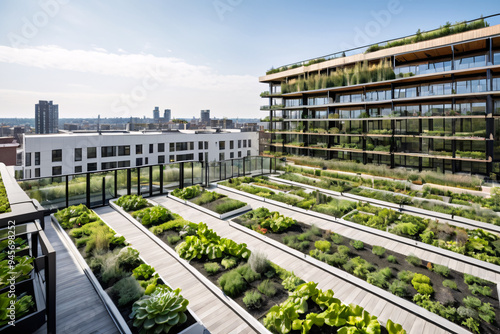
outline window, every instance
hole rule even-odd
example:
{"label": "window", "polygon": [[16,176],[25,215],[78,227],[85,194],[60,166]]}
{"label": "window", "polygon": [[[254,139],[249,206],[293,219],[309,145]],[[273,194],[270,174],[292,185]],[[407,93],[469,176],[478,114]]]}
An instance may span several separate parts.
{"label": "window", "polygon": [[141,158],[136,158],[136,166],[141,166],[143,161],[143,159]]}
{"label": "window", "polygon": [[243,140],[243,148],[246,148],[247,147],[246,143],[247,144],[246,140]]}
{"label": "window", "polygon": [[241,140],[238,140],[238,148],[241,148]]}
{"label": "window", "polygon": [[35,177],[40,177],[40,168],[35,168]]}
{"label": "window", "polygon": [[111,169],[116,168],[116,162],[106,162],[101,164],[101,170]]}
{"label": "window", "polygon": [[158,155],[158,163],[161,164],[165,163],[165,157],[164,155],[160,155],[159,157]]}
{"label": "window", "polygon": [[251,151],[249,150],[247,150],[247,156],[250,156],[251,155]]}
{"label": "window", "polygon": [[176,161],[185,161],[194,160],[194,154],[180,154],[182,155],[177,155],[176,157]]}
{"label": "window", "polygon": [[97,158],[96,157],[96,147],[88,147],[87,150],[87,159]]}
{"label": "window", "polygon": [[30,165],[31,167],[31,153],[29,152],[28,151],[25,155],[25,166],[29,167]]}
{"label": "window", "polygon": [[138,144],[137,146],[136,144],[136,148],[135,153],[138,154],[142,154],[142,144]]}
{"label": "window", "polygon": [[128,145],[124,146],[118,146],[118,155],[121,156],[129,156],[130,154],[130,146]]}
{"label": "window", "polygon": [[154,144],[149,144],[149,152],[150,154],[154,152]]}
{"label": "window", "polygon": [[248,147],[251,147],[251,141],[249,138],[248,143]]}
{"label": "window", "polygon": [[170,152],[175,152],[175,143],[170,143],[169,146],[170,146],[169,149]]}
{"label": "window", "polygon": [[225,141],[219,141],[219,150],[224,150],[225,148]]}
{"label": "window", "polygon": [[146,165],[149,164],[148,158],[149,159],[147,156],[145,159],[145,163]]}
{"label": "window", "polygon": [[209,145],[208,141],[206,141],[204,142],[205,150],[207,150],[209,146]]}
{"label": "window", "polygon": [[56,166],[52,167],[52,175],[54,176],[63,174],[62,173],[62,167],[60,166]]}
{"label": "window", "polygon": [[97,163],[88,163],[87,166],[87,170],[88,172],[92,171],[96,171],[97,169]]}
{"label": "window", "polygon": [[225,154],[224,153],[220,153],[219,156],[219,161],[221,161],[225,160]]}
{"label": "window", "polygon": [[198,149],[201,150],[203,149],[203,141],[199,141],[198,144]]}
{"label": "window", "polygon": [[198,161],[201,162],[203,161],[203,153],[199,153],[199,157]]}
{"label": "window", "polygon": [[175,155],[170,155],[169,158],[169,162],[175,162]]}
{"label": "window", "polygon": [[158,152],[164,152],[165,150],[165,144],[163,143],[158,143]]}
{"label": "window", "polygon": [[238,158],[241,158],[242,154],[242,152],[240,151],[238,151]]}
{"label": "window", "polygon": [[40,165],[40,152],[35,152],[35,164],[36,166]]}
{"label": "window", "polygon": [[230,152],[230,159],[233,159],[234,157],[234,152]]}
{"label": "window", "polygon": [[[61,162],[62,160],[62,150],[60,149],[56,149],[58,150],[52,150],[52,162]],[[55,175],[59,175],[61,174],[57,174]]]}
{"label": "window", "polygon": [[116,156],[116,147],[114,146],[104,146],[102,147],[101,148],[101,157],[109,157]]}
{"label": "window", "polygon": [[230,142],[230,149],[234,149],[234,142],[232,139]]}
{"label": "window", "polygon": [[75,166],[74,172],[77,173],[81,173],[82,171],[82,166]]}
{"label": "window", "polygon": [[124,161],[120,161],[118,162],[118,166],[119,168],[126,167],[130,167],[130,161],[128,160]]}
{"label": "window", "polygon": [[189,142],[189,148],[190,150],[194,150],[194,142]]}
{"label": "window", "polygon": [[75,161],[82,161],[82,148],[75,148]]}

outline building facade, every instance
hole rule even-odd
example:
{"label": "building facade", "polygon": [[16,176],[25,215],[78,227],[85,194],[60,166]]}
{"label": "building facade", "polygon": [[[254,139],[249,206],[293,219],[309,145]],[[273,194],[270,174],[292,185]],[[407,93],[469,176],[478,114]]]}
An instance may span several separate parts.
{"label": "building facade", "polygon": [[259,81],[268,84],[269,90],[260,95],[270,102],[260,109],[269,111],[271,137],[268,144],[272,151],[296,155],[387,165],[391,167],[409,167],[420,170],[431,170],[480,174],[500,173],[500,25],[481,28],[437,38],[394,47],[375,46],[347,55],[343,52],[324,58],[315,59],[270,70]]}
{"label": "building facade", "polygon": [[163,116],[164,120],[163,121],[167,123],[170,122],[171,118],[171,109],[165,109],[164,112],[164,118]]}
{"label": "building facade", "polygon": [[35,132],[38,134],[49,134],[58,133],[58,105],[54,105],[52,101],[42,101],[40,100],[38,104],[35,105]]}
{"label": "building facade", "polygon": [[25,158],[22,166],[24,178],[46,177],[107,170],[111,169],[194,161],[199,162],[203,161],[208,162],[226,160],[248,156],[255,156],[259,154],[258,133],[254,132],[241,132],[237,129],[223,132],[209,131],[150,132],[73,133],[50,135],[25,135],[24,140],[24,152]]}
{"label": "building facade", "polygon": [[155,122],[158,122],[160,117],[159,116],[160,113],[159,108],[157,105],[153,111],[153,118]]}
{"label": "building facade", "polygon": [[210,110],[201,110],[200,115],[200,123],[207,125],[210,125]]}

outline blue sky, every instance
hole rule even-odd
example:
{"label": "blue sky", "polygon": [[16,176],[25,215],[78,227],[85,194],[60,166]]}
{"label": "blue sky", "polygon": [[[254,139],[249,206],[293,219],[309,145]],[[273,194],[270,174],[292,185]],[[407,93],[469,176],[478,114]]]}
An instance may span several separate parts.
{"label": "blue sky", "polygon": [[353,47],[414,33],[417,29],[430,30],[448,21],[466,20],[497,13],[499,8],[496,1],[473,2],[469,1],[430,1],[390,0],[386,1],[268,0],[162,0],[141,1],[121,0],[44,0],[36,1],[2,0],[0,6],[0,117],[34,117],[34,105],[40,99],[59,103],[60,117],[108,117],[151,116],[154,106],[171,109],[174,117],[199,117],[200,109],[210,109],[214,117],[262,117],[259,106],[266,103],[258,95],[268,87],[258,83],[258,77],[271,67],[320,56]]}

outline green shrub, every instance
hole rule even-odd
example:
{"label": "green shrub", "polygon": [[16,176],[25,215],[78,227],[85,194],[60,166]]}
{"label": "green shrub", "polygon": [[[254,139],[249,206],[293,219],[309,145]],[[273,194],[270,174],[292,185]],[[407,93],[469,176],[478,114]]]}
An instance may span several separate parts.
{"label": "green shrub", "polygon": [[408,284],[403,281],[399,280],[395,280],[390,284],[389,289],[391,292],[391,293],[395,295],[403,298],[409,295],[408,286]]}
{"label": "green shrub", "polygon": [[364,243],[362,241],[358,240],[351,240],[350,243],[350,245],[354,247],[354,248],[358,250],[362,250],[364,247]]}
{"label": "green shrub", "polygon": [[192,204],[193,203],[200,206],[205,204],[210,203],[226,196],[213,191],[203,191],[200,196],[192,200]]}
{"label": "green shrub", "polygon": [[224,293],[231,297],[236,297],[242,293],[246,288],[247,284],[244,278],[239,273],[234,270],[223,274],[219,279],[219,283]]}
{"label": "green shrub", "polygon": [[402,271],[400,271],[397,276],[398,276],[398,279],[402,281],[407,283],[411,282],[415,274],[415,273],[410,271],[404,270]]}
{"label": "green shrub", "polygon": [[141,260],[139,257],[139,253],[136,249],[129,247],[123,247],[118,254],[117,258],[117,262],[119,266],[119,267],[128,272],[130,272],[135,268],[141,264]]}
{"label": "green shrub", "polygon": [[495,313],[494,309],[491,305],[490,303],[484,303],[478,308],[479,316],[483,321],[490,323],[493,323],[495,320]]}
{"label": "green shrub", "polygon": [[479,322],[475,319],[471,317],[470,317],[461,323],[461,324],[467,327],[474,333],[480,333],[479,326],[480,328],[480,326]]}
{"label": "green shrub", "polygon": [[385,289],[387,289],[388,285],[388,284],[387,280],[392,276],[392,272],[390,268],[385,268],[378,271],[371,273],[367,274],[367,282],[378,287]]}
{"label": "green shrub", "polygon": [[143,296],[144,290],[139,283],[134,277],[131,276],[124,278],[119,281],[115,284],[114,284],[112,288],[112,292],[118,295],[119,299],[118,300],[118,305],[123,306],[128,304],[134,302]]}
{"label": "green shrub", "polygon": [[406,262],[414,266],[420,266],[422,263],[421,259],[414,255],[410,254],[405,258]]}
{"label": "green shrub", "polygon": [[141,196],[139,195],[124,195],[119,198],[115,203],[126,211],[134,211],[139,210],[148,206],[148,201]]}
{"label": "green shrub", "polygon": [[252,269],[249,264],[245,264],[233,270],[240,274],[245,280],[246,282],[250,283],[258,279],[260,279],[261,275],[252,270]]}
{"label": "green shrub", "polygon": [[218,273],[220,269],[220,267],[218,263],[214,262],[208,262],[210,263],[205,263],[204,266],[205,271],[209,274],[207,275],[214,275]]}
{"label": "green shrub", "polygon": [[119,267],[115,256],[109,256],[102,262],[101,267],[101,278],[104,283],[111,285],[115,282],[126,276],[128,274],[124,270]]}
{"label": "green shrub", "polygon": [[471,285],[475,283],[481,285],[491,284],[491,282],[480,278],[469,274],[464,273],[464,281],[467,285]]}
{"label": "green shrub", "polygon": [[333,243],[337,244],[338,245],[342,243],[343,239],[344,238],[340,235],[336,233],[332,233],[330,236]]}
{"label": "green shrub", "polygon": [[139,280],[147,280],[154,276],[155,272],[155,269],[151,266],[147,264],[142,264],[137,267],[138,268],[133,269],[132,273],[135,278]]}
{"label": "green shrub", "polygon": [[292,273],[292,274],[285,278],[282,282],[283,287],[287,290],[292,291],[294,291],[296,287],[304,283],[305,283],[301,278],[297,276]]}
{"label": "green shrub", "polygon": [[391,255],[390,254],[387,258],[388,262],[395,264],[398,263],[398,262],[395,256]]}
{"label": "green shrub", "polygon": [[431,295],[434,291],[434,290],[430,284],[430,278],[427,276],[422,274],[416,273],[415,274],[411,282],[413,286],[417,292],[423,295]]}
{"label": "green shrub", "polygon": [[157,225],[174,220],[175,218],[173,214],[170,211],[163,207],[158,205],[159,206],[150,207],[139,210],[132,213],[132,216],[139,221],[142,225],[149,226],[153,226]]}
{"label": "green shrub", "polygon": [[455,282],[451,280],[444,280],[442,284],[444,285],[442,286],[455,290],[459,289],[458,288],[456,282]]}
{"label": "green shrub", "polygon": [[201,187],[198,185],[193,185],[195,186],[186,187],[182,189],[176,189],[172,191],[172,195],[185,200],[191,199],[199,195],[202,191]]}
{"label": "green shrub", "polygon": [[258,309],[262,306],[262,302],[263,302],[262,296],[259,292],[255,291],[247,291],[244,296],[243,301],[247,308],[250,309]]}
{"label": "green shrub", "polygon": [[322,231],[322,230],[315,225],[313,225],[315,224],[311,225],[310,230],[309,230],[312,234],[316,236],[321,237],[323,232]]}
{"label": "green shrub", "polygon": [[274,296],[277,292],[278,291],[275,285],[272,281],[268,280],[265,280],[259,284],[257,289],[263,294],[269,297],[270,297]]}
{"label": "green shrub", "polygon": [[228,198],[223,202],[215,206],[214,211],[220,214],[223,214],[240,208],[245,206],[247,204],[246,203],[233,199]]}
{"label": "green shrub", "polygon": [[315,242],[315,248],[325,253],[329,251],[331,247],[331,243],[329,241],[323,240],[319,240]]}
{"label": "green shrub", "polygon": [[482,286],[475,283],[473,284],[468,286],[470,292],[474,295],[481,294],[479,295],[487,296],[491,296],[492,292],[492,289],[488,286]]}
{"label": "green shrub", "polygon": [[365,260],[359,257],[359,256],[349,260],[345,265],[343,265],[344,270],[362,279],[366,280],[368,274],[375,269],[373,265]]}
{"label": "green shrub", "polygon": [[436,264],[434,264],[432,271],[433,271],[444,277],[448,277],[450,273],[450,269],[447,267],[442,265]]}
{"label": "green shrub", "polygon": [[228,269],[230,269],[236,266],[237,264],[237,259],[234,257],[225,257],[221,262],[222,266],[227,270]]}
{"label": "green shrub", "polygon": [[380,257],[382,257],[386,251],[386,249],[384,247],[380,246],[373,246],[372,249],[372,253]]}
{"label": "green shrub", "polygon": [[349,247],[344,245],[340,245],[337,247],[337,251],[339,254],[348,255],[349,255],[350,251]]}
{"label": "green shrub", "polygon": [[167,240],[169,244],[174,245],[181,240],[181,237],[180,236],[172,235],[167,237]]}

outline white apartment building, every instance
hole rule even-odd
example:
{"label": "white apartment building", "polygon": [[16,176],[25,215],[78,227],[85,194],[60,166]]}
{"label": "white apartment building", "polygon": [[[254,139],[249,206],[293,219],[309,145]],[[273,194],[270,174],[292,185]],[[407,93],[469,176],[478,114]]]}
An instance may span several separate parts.
{"label": "white apartment building", "polygon": [[177,132],[126,132],[78,133],[31,135],[24,135],[24,145],[23,174],[25,179],[40,177],[46,177],[79,173],[102,171],[110,169],[145,166],[181,162],[209,162],[227,160],[249,156],[255,156],[259,154],[258,132],[242,132],[238,130],[225,130],[221,132],[206,130],[201,131],[191,130],[182,130]]}

